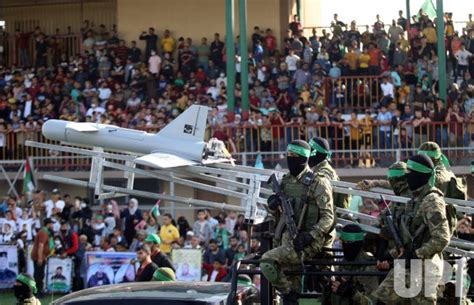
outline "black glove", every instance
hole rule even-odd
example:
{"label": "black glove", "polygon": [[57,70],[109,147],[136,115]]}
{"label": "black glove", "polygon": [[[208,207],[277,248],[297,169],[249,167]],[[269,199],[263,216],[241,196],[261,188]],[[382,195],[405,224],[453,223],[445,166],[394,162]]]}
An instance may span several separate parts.
{"label": "black glove", "polygon": [[278,196],[279,195],[273,194],[267,199],[268,208],[272,210],[277,210],[280,204],[280,202]]}
{"label": "black glove", "polygon": [[303,251],[304,248],[308,246],[312,243],[314,239],[310,233],[306,232],[299,232],[296,238],[294,239],[293,244],[296,251],[296,252],[300,252]]}
{"label": "black glove", "polygon": [[341,283],[337,289],[336,294],[342,296],[342,297],[351,298],[353,297],[356,291],[355,291],[354,287],[350,281],[345,281],[347,282],[341,282]]}
{"label": "black glove", "polygon": [[415,249],[411,249],[413,250],[406,250],[403,254],[399,259],[404,259],[405,261],[405,267],[406,269],[410,269],[411,265],[411,260],[418,259],[420,258],[416,255],[416,253]]}

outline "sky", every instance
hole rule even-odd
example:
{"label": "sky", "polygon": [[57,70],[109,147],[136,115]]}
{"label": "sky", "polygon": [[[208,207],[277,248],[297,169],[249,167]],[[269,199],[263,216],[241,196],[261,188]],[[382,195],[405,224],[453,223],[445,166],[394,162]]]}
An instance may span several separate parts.
{"label": "sky", "polygon": [[[390,24],[392,19],[398,18],[398,12],[401,8],[406,16],[406,0],[321,0],[321,21],[323,25],[329,25],[335,12],[339,14],[339,20],[349,24],[351,20],[356,20],[357,24],[373,24],[376,19],[375,17],[378,13],[385,24]],[[445,0],[443,5],[445,12],[453,12],[453,21],[468,21],[468,13],[474,14],[474,0]],[[425,0],[411,0],[410,11],[411,15],[415,15]],[[460,30],[466,24],[455,24],[455,29]],[[436,0],[432,0],[435,6],[436,6]]]}

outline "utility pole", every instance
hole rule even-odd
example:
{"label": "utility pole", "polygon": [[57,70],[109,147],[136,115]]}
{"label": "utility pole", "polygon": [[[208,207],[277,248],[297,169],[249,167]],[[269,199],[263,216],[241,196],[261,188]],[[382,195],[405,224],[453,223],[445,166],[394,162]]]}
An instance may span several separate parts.
{"label": "utility pole", "polygon": [[234,0],[226,0],[225,5],[226,3],[226,59],[227,57],[226,66],[227,90],[227,105],[228,117],[229,121],[234,121],[235,101],[235,58],[234,35]]}
{"label": "utility pole", "polygon": [[436,5],[437,17],[436,27],[437,33],[437,52],[438,56],[439,86],[439,96],[446,104],[447,90],[447,86],[446,82],[447,78],[446,71],[446,55],[444,35],[444,19],[443,4],[443,0],[437,0],[437,7]]}

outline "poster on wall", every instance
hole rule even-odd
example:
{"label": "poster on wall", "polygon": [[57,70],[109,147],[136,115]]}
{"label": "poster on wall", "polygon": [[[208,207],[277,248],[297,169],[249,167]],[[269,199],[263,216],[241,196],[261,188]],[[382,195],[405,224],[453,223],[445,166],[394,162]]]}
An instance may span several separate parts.
{"label": "poster on wall", "polygon": [[71,258],[49,257],[47,264],[46,283],[48,292],[61,293],[67,293],[71,291],[72,287],[72,283],[73,263]]}
{"label": "poster on wall", "polygon": [[85,257],[87,264],[86,287],[93,287],[114,284],[129,282],[135,282],[135,276],[138,266],[135,260],[137,255],[133,252],[86,252]]}
{"label": "poster on wall", "polygon": [[176,271],[176,279],[179,281],[201,281],[202,252],[198,249],[174,249],[172,253],[172,259],[174,267]]}
{"label": "poster on wall", "polygon": [[8,245],[0,245],[0,289],[11,289],[15,283],[18,272],[18,254],[16,246]]}

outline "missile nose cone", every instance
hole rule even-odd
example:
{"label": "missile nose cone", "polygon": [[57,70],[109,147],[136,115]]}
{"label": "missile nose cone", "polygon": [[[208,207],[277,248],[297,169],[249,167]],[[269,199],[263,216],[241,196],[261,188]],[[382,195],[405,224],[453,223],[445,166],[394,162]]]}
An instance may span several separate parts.
{"label": "missile nose cone", "polygon": [[42,127],[42,133],[47,139],[59,141],[66,141],[65,136],[66,127],[67,121],[57,120],[48,120]]}

